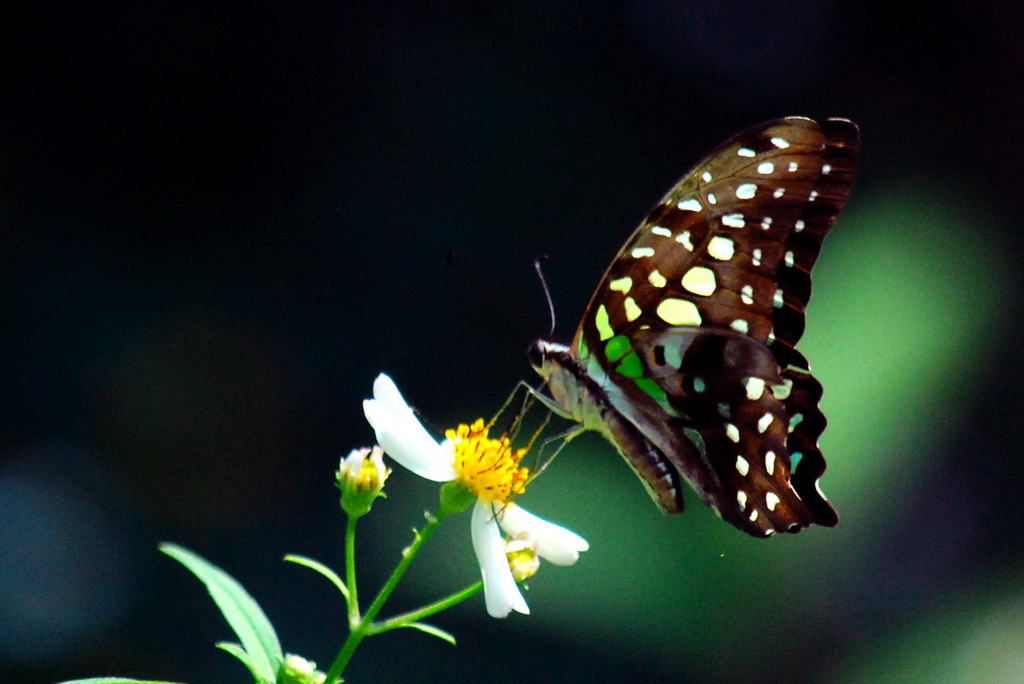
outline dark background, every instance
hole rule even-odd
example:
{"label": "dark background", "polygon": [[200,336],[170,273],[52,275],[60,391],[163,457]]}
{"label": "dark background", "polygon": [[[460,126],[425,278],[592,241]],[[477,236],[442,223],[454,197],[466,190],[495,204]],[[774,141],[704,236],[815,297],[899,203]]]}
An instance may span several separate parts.
{"label": "dark background", "polygon": [[[212,644],[233,637],[200,584],[155,547],[164,539],[192,548],[237,577],[267,610],[286,648],[329,666],[344,635],[343,603],[325,580],[279,559],[291,551],[340,567],[342,521],[332,480],[339,456],[373,440],[360,406],[377,372],[388,371],[435,428],[493,413],[518,379],[531,377],[523,350],[548,328],[547,308],[530,262],[542,252],[565,340],[608,261],[651,204],[704,152],[738,130],[781,115],[846,116],[863,128],[862,170],[852,200],[821,254],[803,349],[826,388],[825,489],[843,517],[840,527],[760,542],[729,528],[695,502],[681,519],[661,516],[610,447],[592,436],[571,444],[521,503],[580,532],[593,544],[575,568],[544,567],[526,595],[534,614],[493,621],[478,598],[433,620],[460,639],[456,648],[414,631],[366,641],[347,673],[351,682],[450,682],[1017,681],[1024,676],[1024,575],[1021,571],[1021,246],[1024,77],[1024,12],[1018,3],[849,3],[806,0],[453,3],[245,3],[35,3],[3,20],[0,161],[0,666],[4,681],[41,682],[105,674],[185,681],[246,682],[243,668]],[[378,585],[435,499],[435,487],[397,471],[359,539],[364,596]],[[393,600],[395,612],[426,603],[476,579],[466,518],[450,521]]]}

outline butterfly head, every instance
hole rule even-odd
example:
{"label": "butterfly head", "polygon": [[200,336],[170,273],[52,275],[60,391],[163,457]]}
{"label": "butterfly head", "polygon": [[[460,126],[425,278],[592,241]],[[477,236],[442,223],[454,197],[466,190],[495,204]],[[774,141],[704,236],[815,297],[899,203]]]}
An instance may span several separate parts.
{"label": "butterfly head", "polygon": [[556,405],[548,406],[560,415],[580,421],[584,413],[583,404],[583,374],[569,347],[560,343],[538,338],[527,351],[528,361],[547,386]]}

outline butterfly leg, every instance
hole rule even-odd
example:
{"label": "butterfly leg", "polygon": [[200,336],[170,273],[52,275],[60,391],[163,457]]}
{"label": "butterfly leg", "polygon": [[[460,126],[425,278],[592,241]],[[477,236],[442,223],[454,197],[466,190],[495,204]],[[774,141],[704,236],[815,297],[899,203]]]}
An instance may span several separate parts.
{"label": "butterfly leg", "polygon": [[[574,416],[551,397],[543,393],[526,382],[521,379],[516,388],[522,387],[540,403],[552,413],[562,418],[570,420],[575,420]],[[568,438],[570,439],[576,435],[574,434]],[[577,429],[577,433],[581,431]]]}
{"label": "butterfly leg", "polygon": [[[527,483],[528,484],[541,474],[555,459],[568,444],[571,440],[584,431],[579,425],[560,432],[543,440],[541,444]],[[560,442],[551,454],[545,457],[544,453],[551,443]]]}

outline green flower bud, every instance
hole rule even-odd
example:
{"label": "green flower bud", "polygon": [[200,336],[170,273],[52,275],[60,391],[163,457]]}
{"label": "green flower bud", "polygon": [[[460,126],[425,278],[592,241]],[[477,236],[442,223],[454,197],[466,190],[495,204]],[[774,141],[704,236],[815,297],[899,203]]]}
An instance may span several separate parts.
{"label": "green flower bud", "polygon": [[322,684],[326,678],[326,674],[317,670],[315,662],[309,661],[297,655],[288,654],[281,666],[277,681],[281,684]]}
{"label": "green flower bud", "polygon": [[341,506],[349,516],[359,517],[369,512],[375,499],[380,496],[385,496],[382,491],[385,482],[391,471],[383,463],[383,450],[378,446],[371,448],[355,449],[341,461],[336,477],[338,487],[341,491]]}

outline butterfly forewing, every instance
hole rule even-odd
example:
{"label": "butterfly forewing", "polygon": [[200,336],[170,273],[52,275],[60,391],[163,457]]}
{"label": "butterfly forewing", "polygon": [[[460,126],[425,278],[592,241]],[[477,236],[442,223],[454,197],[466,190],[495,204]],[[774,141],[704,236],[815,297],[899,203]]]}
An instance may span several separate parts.
{"label": "butterfly forewing", "polygon": [[[792,117],[751,129],[720,145],[668,192],[620,250],[597,287],[576,334],[575,347],[582,336],[591,346],[604,332],[593,323],[603,322],[603,305],[612,331],[623,335],[647,325],[697,324],[740,329],[764,342],[772,336],[776,309],[785,308],[800,312],[800,326],[791,323],[787,329],[802,328],[802,312],[810,295],[809,272],[824,238],[849,192],[856,144],[856,126],[844,120],[828,120],[826,126],[839,129],[834,145],[826,137],[826,129],[809,119]],[[798,332],[788,346],[796,346]]]}
{"label": "butterfly forewing", "polygon": [[[826,422],[818,407],[822,389],[795,348],[804,328],[804,310],[811,293],[810,272],[825,237],[849,194],[856,160],[857,128],[849,121],[834,119],[821,123],[795,116],[755,127],[722,144],[667,193],[624,245],[597,287],[569,349],[584,374],[602,378],[607,401],[688,479],[702,498],[732,524],[758,537],[777,531],[795,531],[810,524],[834,525],[838,517],[816,486],[826,464],[816,444]],[[616,443],[628,460],[639,461],[623,443]]]}

